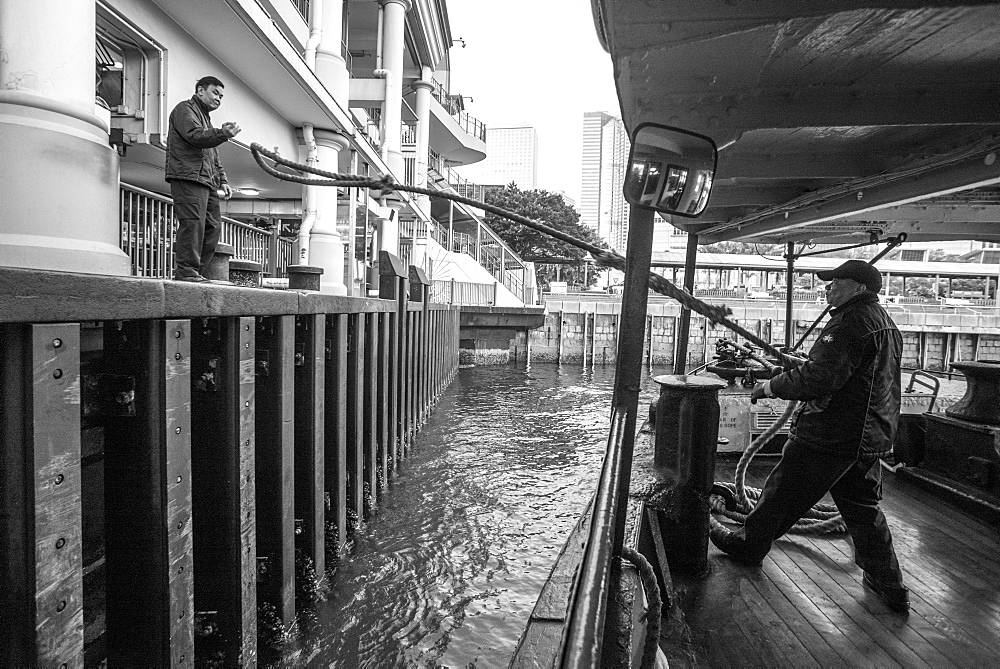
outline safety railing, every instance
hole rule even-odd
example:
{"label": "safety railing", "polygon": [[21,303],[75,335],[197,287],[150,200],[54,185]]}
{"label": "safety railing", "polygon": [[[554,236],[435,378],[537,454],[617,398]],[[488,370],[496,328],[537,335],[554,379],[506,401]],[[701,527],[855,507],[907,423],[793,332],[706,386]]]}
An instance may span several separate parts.
{"label": "safety railing", "polygon": [[[167,279],[171,277],[176,223],[172,201],[167,197],[123,183],[120,188],[120,248],[131,258],[132,275],[150,278]],[[277,231],[258,228],[223,216],[220,242],[234,246],[235,258],[255,261],[261,264],[266,275],[282,277],[292,260],[292,240],[278,237]]]}
{"label": "safety railing", "polygon": [[310,0],[291,0],[297,11],[304,20],[308,23],[309,19],[309,10]]}
{"label": "safety railing", "polygon": [[431,281],[430,298],[431,303],[484,306],[496,304],[496,283],[486,284],[448,280],[446,281]]}
{"label": "safety railing", "polygon": [[428,168],[436,172],[448,185],[455,192],[460,195],[481,201],[485,200],[485,187],[470,181],[458,174],[458,172],[448,165],[441,155],[431,150],[428,156]]}
{"label": "safety railing", "polygon": [[171,277],[172,267],[174,232],[176,225],[173,213],[173,204],[171,200],[147,191],[123,184],[120,188],[119,212],[121,221],[120,238],[120,247],[131,259],[132,274],[136,276],[167,279]]}
{"label": "safety railing", "polygon": [[461,96],[449,94],[442,84],[436,80],[432,80],[432,95],[456,121],[466,133],[486,142],[486,128],[484,123],[464,111],[460,102]]}

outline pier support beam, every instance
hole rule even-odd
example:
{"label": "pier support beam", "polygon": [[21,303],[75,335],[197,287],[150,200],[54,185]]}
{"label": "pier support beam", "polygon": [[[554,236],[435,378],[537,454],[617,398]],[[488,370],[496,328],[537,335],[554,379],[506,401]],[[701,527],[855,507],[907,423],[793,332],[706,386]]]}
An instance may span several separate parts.
{"label": "pier support beam", "polygon": [[191,457],[191,323],[187,320],[146,320],[107,324],[104,329],[104,366],[107,371],[135,376],[135,416],[109,419],[104,430],[106,585],[106,627],[109,666],[153,664],[183,666],[194,662],[194,599]]}
{"label": "pier support beam", "polygon": [[285,632],[289,630],[295,619],[295,393],[294,367],[295,353],[295,316],[286,315],[259,319],[256,344],[256,450],[257,550],[262,566],[259,576],[262,599],[275,608]]}
{"label": "pier support beam", "polygon": [[0,663],[4,666],[82,666],[84,653],[80,436],[80,345],[79,324],[0,325],[0,511],[0,573],[4,585],[0,589]]}
{"label": "pier support beam", "polygon": [[324,485],[325,405],[325,316],[321,314],[299,315],[296,322],[295,423],[295,519],[302,524],[297,529],[297,547],[313,564],[316,579],[323,580],[325,571],[324,519],[325,489]]}
{"label": "pier support beam", "polygon": [[201,658],[223,653],[227,664],[254,665],[257,658],[255,471],[255,405],[254,400],[255,320],[252,316],[199,319],[192,326],[192,477],[193,488],[195,597],[196,614],[201,616],[202,628],[212,630],[212,634],[196,638],[196,652]]}

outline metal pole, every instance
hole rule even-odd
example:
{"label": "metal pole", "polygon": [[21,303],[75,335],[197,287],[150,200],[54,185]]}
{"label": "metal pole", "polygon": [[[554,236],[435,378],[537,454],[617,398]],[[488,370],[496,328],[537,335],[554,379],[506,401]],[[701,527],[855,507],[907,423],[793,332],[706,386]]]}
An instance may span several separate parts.
{"label": "metal pole", "polygon": [[651,257],[653,230],[653,211],[633,207],[630,214],[620,335],[618,347],[611,433],[598,489],[586,549],[579,571],[580,583],[570,609],[569,627],[562,649],[563,666],[576,667],[597,666],[600,661],[607,608],[616,601],[619,585],[612,572],[610,560],[620,558],[623,545],[639,395],[642,372],[644,327],[648,297],[648,279]]}
{"label": "metal pole", "polygon": [[785,331],[785,346],[786,350],[791,348],[793,340],[793,303],[794,281],[794,263],[795,259],[794,250],[794,244],[790,242],[786,244],[786,258],[787,262],[786,279]]}
{"label": "metal pole", "polygon": [[[677,340],[677,351],[674,362],[674,374],[683,375],[686,371],[691,314],[691,309],[682,306],[679,325],[679,331],[675,333]],[[694,291],[695,269],[697,254],[698,235],[690,232],[687,237],[687,243],[684,276],[684,288],[692,295]]]}

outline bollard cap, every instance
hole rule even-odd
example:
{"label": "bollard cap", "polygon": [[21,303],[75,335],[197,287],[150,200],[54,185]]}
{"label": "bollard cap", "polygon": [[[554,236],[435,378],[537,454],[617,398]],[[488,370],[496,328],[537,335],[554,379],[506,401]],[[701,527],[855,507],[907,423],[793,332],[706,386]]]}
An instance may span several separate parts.
{"label": "bollard cap", "polygon": [[661,390],[672,389],[683,389],[709,391],[720,390],[727,387],[726,381],[697,375],[661,375],[652,378],[654,381],[661,386]]}

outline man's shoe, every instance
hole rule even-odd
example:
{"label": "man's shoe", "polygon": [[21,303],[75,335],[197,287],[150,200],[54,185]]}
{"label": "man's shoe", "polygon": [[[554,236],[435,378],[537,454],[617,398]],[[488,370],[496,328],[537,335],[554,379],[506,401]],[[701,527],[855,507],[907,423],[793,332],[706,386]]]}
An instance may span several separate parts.
{"label": "man's shoe", "polygon": [[865,572],[863,576],[863,584],[877,594],[886,604],[892,610],[899,613],[907,613],[910,609],[910,604],[908,594],[908,589],[904,586],[889,586],[878,582]]}
{"label": "man's shoe", "polygon": [[763,559],[757,559],[746,554],[740,541],[734,537],[734,533],[713,517],[710,515],[710,532],[709,537],[712,543],[720,550],[732,557],[736,561],[751,566],[761,566]]}
{"label": "man's shoe", "polygon": [[174,280],[177,281],[197,283],[209,283],[210,280],[200,275],[195,275],[193,276],[183,276],[175,277]]}

